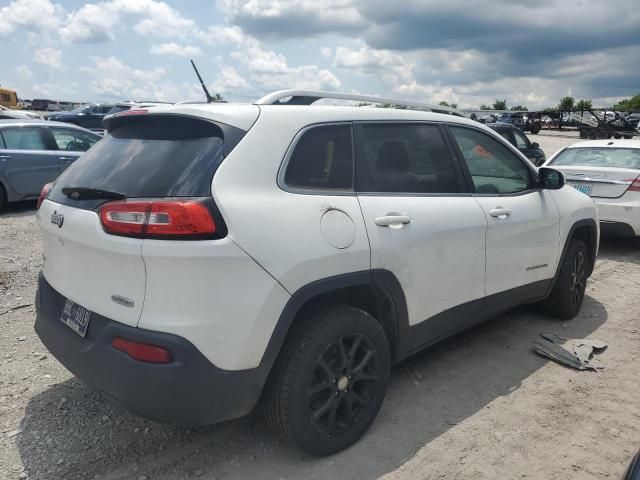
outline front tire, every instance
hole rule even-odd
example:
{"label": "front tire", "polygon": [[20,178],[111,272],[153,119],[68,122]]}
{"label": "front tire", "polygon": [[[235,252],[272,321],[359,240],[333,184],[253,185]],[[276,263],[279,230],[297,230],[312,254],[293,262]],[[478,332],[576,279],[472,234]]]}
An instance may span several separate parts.
{"label": "front tire", "polygon": [[575,317],[578,313],[583,302],[585,293],[589,258],[587,248],[584,242],[578,239],[572,239],[566,255],[560,268],[560,272],[550,296],[542,303],[549,313],[552,315],[562,319],[570,319]]}
{"label": "front tire", "polygon": [[377,415],[385,395],[390,372],[390,353],[388,340],[383,329],[376,319],[362,310],[348,306],[340,306],[308,319],[293,334],[285,346],[282,357],[278,362],[267,389],[265,401],[265,412],[267,420],[287,440],[311,455],[320,456],[328,455],[341,451],[356,442],[367,430]]}

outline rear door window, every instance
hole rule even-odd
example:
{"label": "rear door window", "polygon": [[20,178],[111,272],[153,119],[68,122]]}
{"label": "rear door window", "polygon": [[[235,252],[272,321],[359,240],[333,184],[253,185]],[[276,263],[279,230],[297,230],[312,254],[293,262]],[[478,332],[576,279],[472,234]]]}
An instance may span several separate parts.
{"label": "rear door window", "polygon": [[18,150],[47,150],[46,144],[41,127],[16,127],[14,128],[5,128],[2,132],[7,149]]}
{"label": "rear door window", "polygon": [[61,192],[61,188],[78,186],[106,190],[121,193],[130,198],[180,197],[184,196],[195,197],[210,196],[213,175],[224,157],[224,133],[216,123],[176,115],[172,116],[143,117],[139,119],[131,118],[125,123],[116,127],[105,137],[70,166],[59,178],[49,198],[59,203],[68,203],[69,199]]}
{"label": "rear door window", "polygon": [[361,192],[374,192],[378,193],[391,192],[417,194],[442,194],[462,192],[464,188],[461,177],[447,148],[438,125],[412,123],[408,124],[394,123],[364,123],[357,126],[356,135],[358,174],[357,190]]}

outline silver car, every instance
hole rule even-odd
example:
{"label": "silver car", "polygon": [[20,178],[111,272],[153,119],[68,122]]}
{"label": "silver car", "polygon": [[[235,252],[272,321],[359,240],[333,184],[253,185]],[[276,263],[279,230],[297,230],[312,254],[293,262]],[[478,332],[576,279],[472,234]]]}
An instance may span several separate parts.
{"label": "silver car", "polygon": [[0,210],[9,202],[33,199],[37,199],[44,185],[52,181],[84,152],[101,139],[100,135],[85,129],[69,124],[40,120],[14,119],[10,120],[0,120]]}

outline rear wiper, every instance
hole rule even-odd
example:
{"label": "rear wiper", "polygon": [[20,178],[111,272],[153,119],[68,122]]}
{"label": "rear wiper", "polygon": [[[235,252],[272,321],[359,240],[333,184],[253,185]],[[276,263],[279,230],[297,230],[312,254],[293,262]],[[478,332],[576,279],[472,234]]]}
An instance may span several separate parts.
{"label": "rear wiper", "polygon": [[126,195],[123,193],[87,187],[65,187],[61,189],[63,194],[76,200],[106,199],[125,199]]}

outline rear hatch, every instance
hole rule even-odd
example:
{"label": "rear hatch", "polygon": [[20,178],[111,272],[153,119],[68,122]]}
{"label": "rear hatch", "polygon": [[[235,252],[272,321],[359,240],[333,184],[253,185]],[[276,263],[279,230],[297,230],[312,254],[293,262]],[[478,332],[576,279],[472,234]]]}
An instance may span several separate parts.
{"label": "rear hatch", "polygon": [[565,174],[567,182],[581,191],[593,197],[610,198],[619,198],[625,193],[640,174],[640,149],[623,146],[606,146],[595,145],[567,148],[558,153],[548,165],[561,171]]}
{"label": "rear hatch", "polygon": [[146,111],[131,111],[116,115],[107,121],[109,134],[69,167],[57,180],[38,211],[38,219],[43,233],[45,261],[42,272],[52,287],[67,298],[91,311],[128,325],[137,326],[145,298],[146,276],[142,247],[145,238],[165,238],[175,240],[193,240],[219,238],[226,235],[226,228],[212,197],[211,187],[213,175],[225,156],[245,134],[244,130],[211,120],[172,113],[150,114]]}

